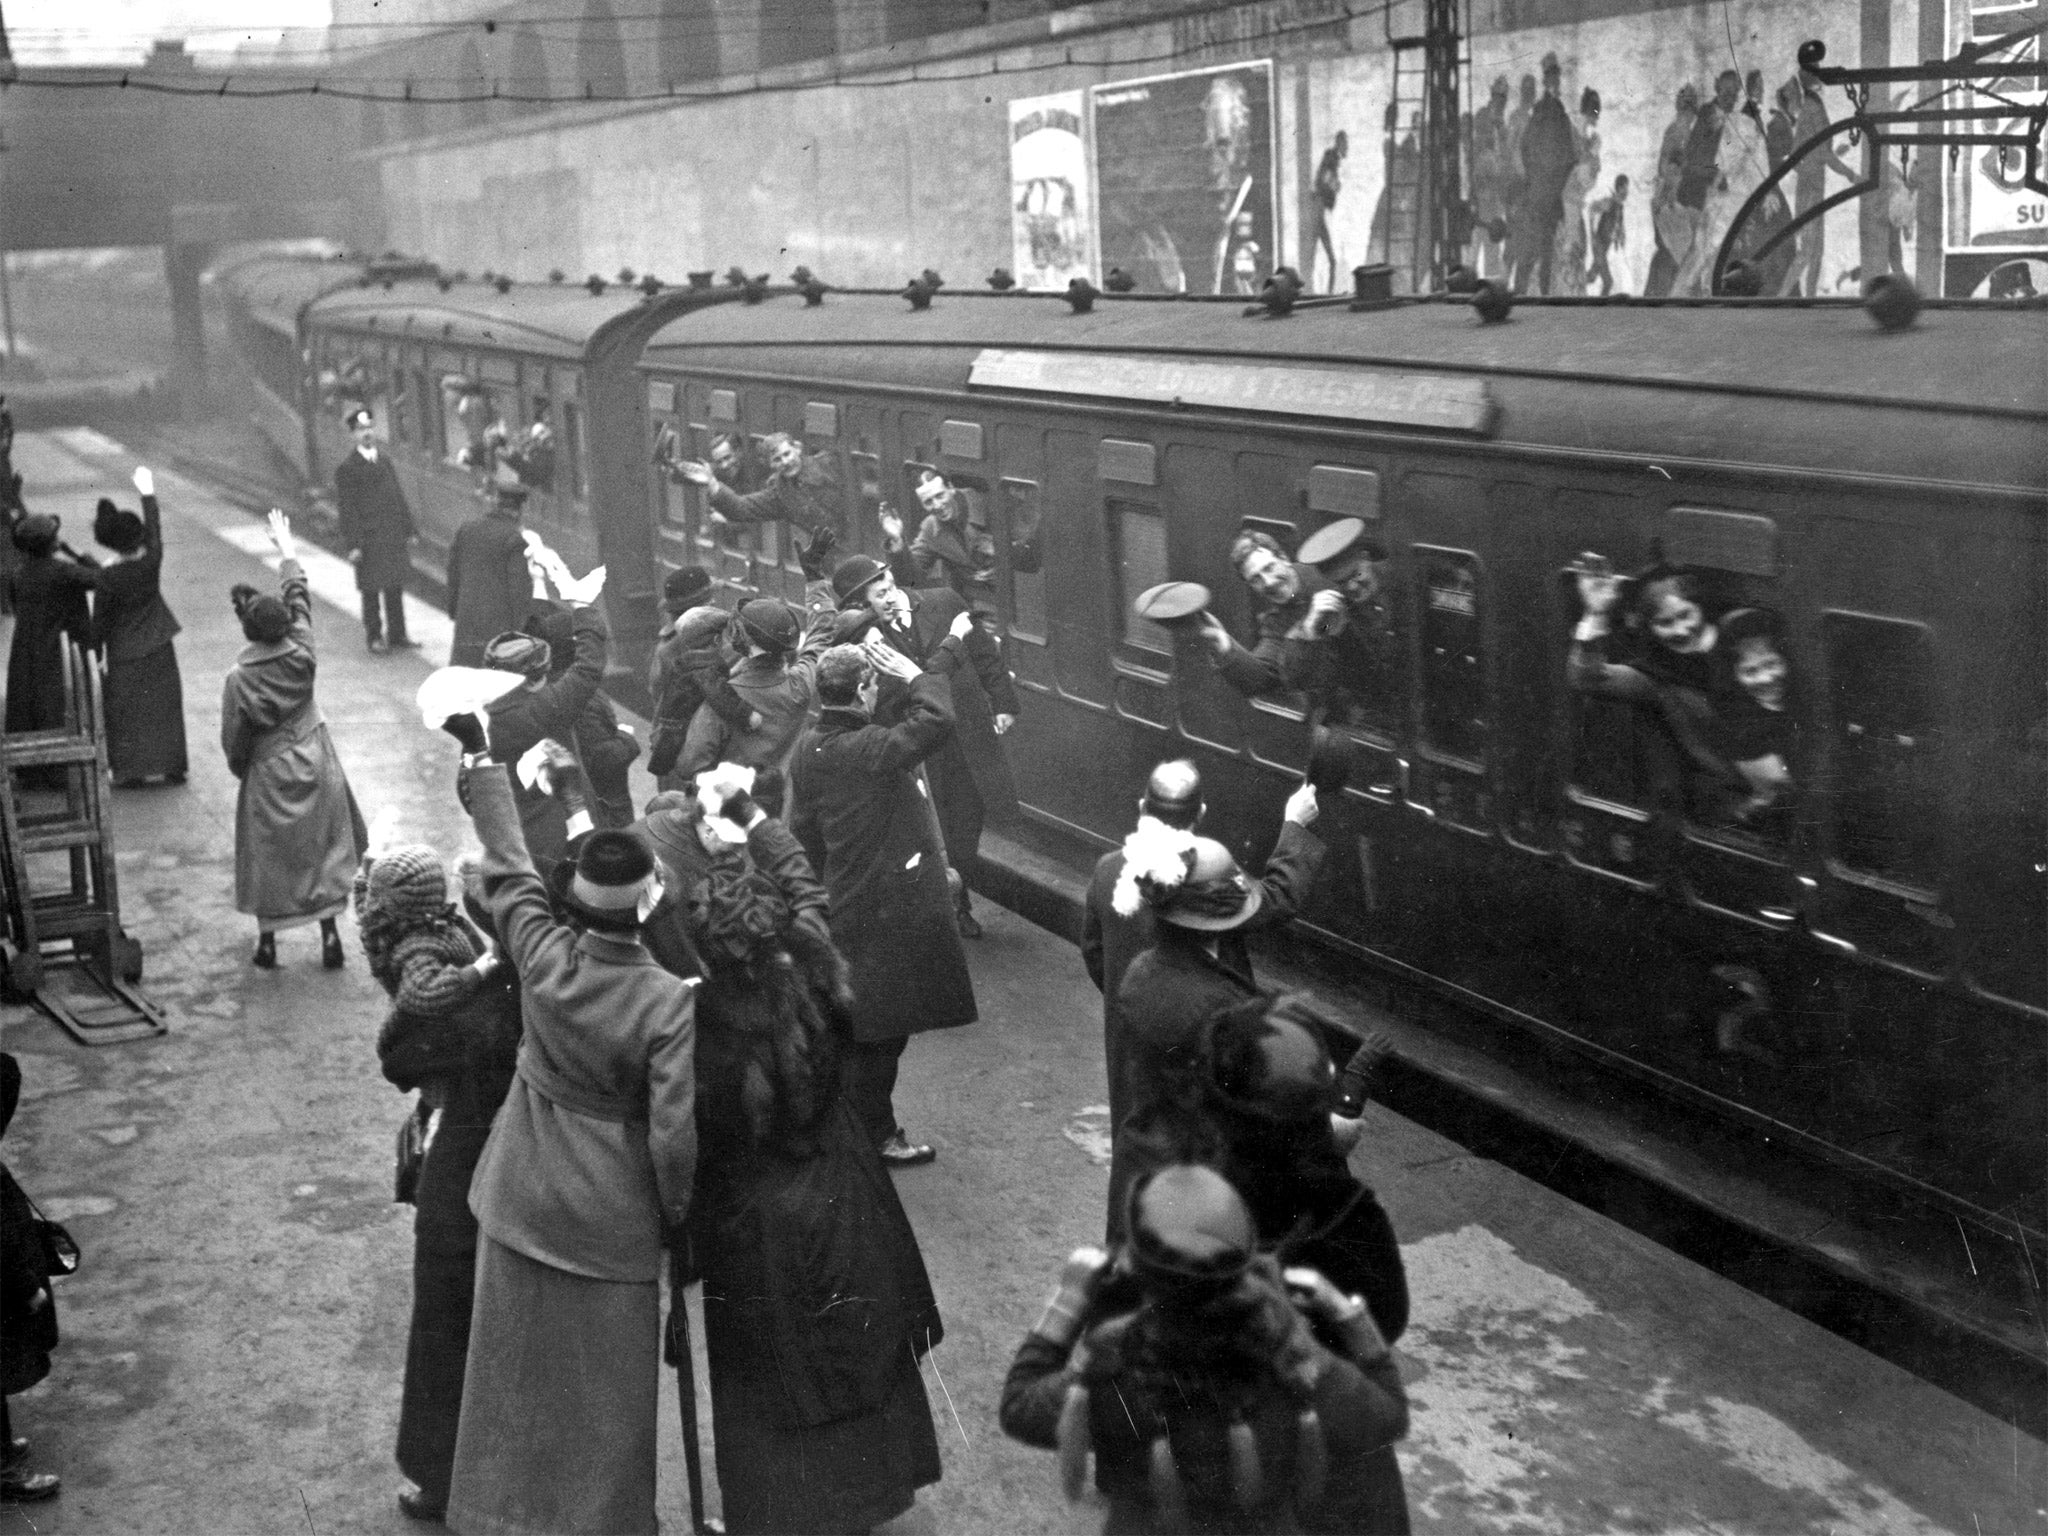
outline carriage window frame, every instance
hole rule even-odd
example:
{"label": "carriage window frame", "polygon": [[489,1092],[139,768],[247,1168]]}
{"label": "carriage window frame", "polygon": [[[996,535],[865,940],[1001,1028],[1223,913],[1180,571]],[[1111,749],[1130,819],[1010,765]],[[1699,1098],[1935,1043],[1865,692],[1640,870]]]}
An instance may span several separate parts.
{"label": "carriage window frame", "polygon": [[[1855,610],[1830,608],[1820,611],[1820,643],[1826,662],[1827,705],[1825,723],[1831,785],[1824,814],[1827,871],[1838,881],[1932,908],[1942,907],[1950,847],[1939,783],[1949,735],[1942,720],[1939,657],[1933,626],[1922,621]],[[1921,728],[1913,733],[1894,733],[1925,767],[1922,771],[1938,790],[1927,802],[1932,828],[1926,853],[1926,866],[1916,871],[1874,869],[1843,856],[1843,844],[1859,835],[1866,836],[1869,817],[1861,812],[1851,781],[1860,748],[1849,739],[1867,735],[1849,716],[1843,658],[1858,648],[1854,642],[1840,644],[1837,637],[1852,626],[1862,629],[1861,640],[1870,641],[1873,627],[1916,632]],[[1889,677],[1881,691],[1897,696],[1897,679]]]}
{"label": "carriage window frame", "polygon": [[[999,566],[1004,575],[1005,595],[1008,605],[1008,633],[1019,640],[1042,648],[1049,644],[1049,621],[1045,588],[1046,582],[1043,560],[1044,521],[1043,486],[1037,481],[1020,476],[1000,476],[997,484],[1002,515],[999,533]],[[1040,543],[1039,568],[1032,572],[1020,572],[1015,567],[1011,556],[1016,544],[1012,488],[1028,489],[1038,521]],[[1032,586],[1037,629],[1027,627],[1023,606],[1018,597],[1019,583],[1028,581]]]}
{"label": "carriage window frame", "polygon": [[[1172,633],[1163,626],[1138,618],[1132,609],[1137,596],[1151,586],[1171,579],[1167,519],[1160,502],[1117,493],[1127,482],[1115,482],[1103,495],[1105,537],[1111,559],[1107,562],[1113,620],[1112,659],[1114,665],[1162,681],[1170,677],[1175,656]],[[1156,570],[1140,571],[1134,581],[1126,555],[1125,517],[1149,518],[1157,527],[1158,560]]]}
{"label": "carriage window frame", "polygon": [[[1416,617],[1413,632],[1414,675],[1413,682],[1415,743],[1418,752],[1433,763],[1480,775],[1490,773],[1495,755],[1495,735],[1499,724],[1492,684],[1492,627],[1487,620],[1490,609],[1490,581],[1485,560],[1478,552],[1457,546],[1410,542],[1406,550],[1415,581]],[[1480,751],[1477,757],[1439,744],[1432,735],[1433,671],[1430,662],[1430,617],[1437,609],[1427,571],[1433,562],[1445,559],[1461,562],[1471,574],[1473,642],[1469,657],[1475,666],[1481,714],[1476,723]]]}
{"label": "carriage window frame", "polygon": [[[1284,557],[1292,563],[1303,538],[1299,524],[1293,520],[1258,514],[1241,515],[1231,542],[1241,533],[1255,531],[1271,536],[1281,547]],[[1297,690],[1282,689],[1250,695],[1248,701],[1251,707],[1290,721],[1306,721],[1310,705],[1306,695]],[[1265,605],[1243,581],[1235,564],[1229,566],[1237,590],[1242,595],[1250,638],[1248,649],[1255,649],[1260,639],[1260,621]]]}

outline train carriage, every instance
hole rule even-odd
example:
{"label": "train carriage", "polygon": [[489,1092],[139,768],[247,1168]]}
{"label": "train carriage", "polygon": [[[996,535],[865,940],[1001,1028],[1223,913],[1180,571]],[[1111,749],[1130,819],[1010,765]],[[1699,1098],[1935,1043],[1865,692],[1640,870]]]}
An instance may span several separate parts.
{"label": "train carriage", "polygon": [[[1241,527],[1265,528],[1289,548],[1334,516],[1364,517],[1387,548],[1399,676],[1351,726],[1360,766],[1320,827],[1335,851],[1307,927],[1340,954],[1648,1078],[1686,1099],[2008,1235],[2043,1235],[2044,1026],[2048,1026],[2048,534],[2048,360],[2040,308],[1931,307],[1911,332],[1883,333],[1852,305],[1523,305],[1505,325],[1481,326],[1466,305],[1314,306],[1277,321],[1212,303],[1122,301],[1072,315],[1052,299],[942,294],[927,312],[879,295],[790,296],[688,317],[654,336],[643,357],[648,456],[668,433],[702,457],[719,434],[793,433],[839,483],[849,542],[875,549],[879,504],[913,509],[915,476],[930,465],[983,502],[997,535],[1002,640],[1028,704],[1008,742],[1032,843],[1082,866],[1127,829],[1134,787],[1156,760],[1183,753],[1201,762],[1223,837],[1257,858],[1308,752],[1307,700],[1232,693],[1193,637],[1134,617],[1135,594],[1169,577],[1203,581],[1235,635],[1252,620],[1225,551]],[[1672,789],[1665,729],[1645,706],[1574,689],[1567,678],[1581,555],[1627,570],[1667,561],[1713,584],[1717,611],[1768,612],[1790,665],[1799,742],[1788,809],[1756,824],[1723,822]],[[712,565],[741,591],[801,589],[783,529],[713,524],[697,491],[656,468],[645,491],[661,559]],[[1036,569],[1013,569],[1006,551],[1029,545]]]}
{"label": "train carriage", "polygon": [[216,280],[224,296],[231,341],[247,366],[254,422],[271,444],[303,474],[314,478],[320,469],[309,432],[319,406],[318,385],[306,366],[304,324],[307,309],[316,299],[337,289],[358,285],[368,270],[364,263],[350,259],[268,254],[248,258],[222,270]]}
{"label": "train carriage", "polygon": [[415,561],[440,580],[456,527],[488,506],[492,476],[501,463],[528,489],[524,521],[580,571],[604,562],[609,568],[605,599],[614,634],[614,670],[622,677],[639,674],[653,643],[658,586],[643,503],[637,358],[646,338],[681,311],[731,296],[703,290],[646,291],[626,286],[488,283],[422,279],[377,281],[325,295],[307,313],[307,365],[318,403],[311,416],[315,478],[325,481],[352,445],[341,421],[352,403],[370,406],[415,513],[421,535]]}

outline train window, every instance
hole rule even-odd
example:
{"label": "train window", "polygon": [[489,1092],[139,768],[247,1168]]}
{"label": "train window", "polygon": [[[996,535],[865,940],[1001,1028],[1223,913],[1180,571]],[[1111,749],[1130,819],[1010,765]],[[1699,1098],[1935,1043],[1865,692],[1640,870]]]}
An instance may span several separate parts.
{"label": "train window", "polygon": [[856,436],[854,449],[848,453],[856,504],[856,545],[866,543],[878,526],[881,508],[884,502],[879,453],[872,434],[863,433]]}
{"label": "train window", "polygon": [[487,472],[495,454],[490,429],[502,425],[494,393],[478,381],[461,374],[443,375],[440,392],[443,433],[442,453],[448,462]]}
{"label": "train window", "polygon": [[1005,478],[1000,484],[1003,519],[1002,536],[1007,540],[1012,633],[1043,644],[1047,635],[1042,515],[1039,486],[1029,481]]}
{"label": "train window", "polygon": [[440,440],[439,396],[427,368],[419,367],[413,371],[412,396],[417,410],[415,445],[432,453]]}
{"label": "train window", "polygon": [[1164,627],[1136,616],[1132,607],[1137,596],[1148,588],[1169,579],[1165,520],[1156,506],[1111,498],[1107,502],[1113,551],[1113,570],[1117,585],[1112,604],[1121,643],[1143,654],[1144,660],[1165,670],[1174,652],[1172,637]]}
{"label": "train window", "polygon": [[998,612],[996,585],[998,564],[995,534],[991,527],[987,483],[977,476],[943,472],[930,464],[912,460],[904,464],[904,480],[912,494],[904,513],[904,536],[922,585],[946,586],[958,593],[976,612],[993,618]]}
{"label": "train window", "polygon": [[502,455],[523,484],[531,490],[553,492],[555,481],[558,441],[554,424],[552,401],[545,371],[533,367],[526,370],[524,394],[514,413]]}
{"label": "train window", "polygon": [[1938,778],[1940,750],[1933,649],[1928,629],[1917,623],[1836,611],[1823,614],[1822,628],[1829,666],[1835,783],[1831,809],[1831,850],[1837,866],[1927,890],[1939,885],[1941,785]]}
{"label": "train window", "polygon": [[1471,553],[1419,545],[1412,548],[1420,578],[1421,721],[1424,746],[1475,767],[1484,764],[1490,727],[1482,645],[1482,571],[1477,557]]}
{"label": "train window", "polygon": [[565,400],[562,404],[562,429],[557,453],[567,472],[567,489],[570,496],[579,501],[586,497],[585,465],[586,461],[583,415],[580,403]]}
{"label": "train window", "polygon": [[[1981,671],[1993,721],[1977,763],[1977,781],[1967,803],[1983,834],[1971,840],[1979,851],[1969,881],[1976,903],[1971,922],[1971,973],[1978,984],[1996,995],[2048,1009],[2048,635],[2035,623],[2015,625],[2000,654],[1985,657]],[[2037,614],[2044,610],[2038,591],[2018,611]]]}

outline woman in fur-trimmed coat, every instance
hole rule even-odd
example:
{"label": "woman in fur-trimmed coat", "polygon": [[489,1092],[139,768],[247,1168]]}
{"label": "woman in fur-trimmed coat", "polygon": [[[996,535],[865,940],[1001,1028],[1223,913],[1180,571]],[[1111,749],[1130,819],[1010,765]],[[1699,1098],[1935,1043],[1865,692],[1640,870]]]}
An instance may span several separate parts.
{"label": "woman in fur-trimmed coat", "polygon": [[717,1466],[727,1531],[736,1532],[866,1531],[911,1508],[917,1490],[940,1477],[935,1433],[917,1362],[944,1334],[918,1245],[885,1167],[840,1092],[848,972],[825,927],[823,894],[790,833],[761,813],[727,769],[704,775],[715,814],[673,800],[648,825],[705,979],[698,998],[697,1111],[700,1162],[690,1232],[702,1273]]}

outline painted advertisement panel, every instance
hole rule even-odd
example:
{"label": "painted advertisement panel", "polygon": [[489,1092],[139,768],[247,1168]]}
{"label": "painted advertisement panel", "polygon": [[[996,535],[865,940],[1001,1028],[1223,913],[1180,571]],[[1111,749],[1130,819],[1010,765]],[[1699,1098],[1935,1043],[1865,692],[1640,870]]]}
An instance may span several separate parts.
{"label": "painted advertisement panel", "polygon": [[1093,189],[1086,129],[1086,97],[1082,90],[1010,101],[1009,103],[1013,275],[1024,288],[1064,289],[1073,278],[1095,275]]}
{"label": "painted advertisement panel", "polygon": [[1101,259],[1105,269],[1122,268],[1141,292],[1256,294],[1277,264],[1277,185],[1272,65],[1270,60],[1096,86],[1091,93],[1099,194]]}
{"label": "painted advertisement panel", "polygon": [[[1714,256],[1739,207],[1796,144],[1850,109],[1844,96],[1801,76],[1795,63],[1799,44],[1820,37],[1852,57],[1861,31],[1856,0],[1729,0],[1728,5],[1688,3],[1472,37],[1469,178],[1476,227],[1466,257],[1484,277],[1509,278],[1522,292],[1555,294],[1699,294],[1706,291]],[[1341,169],[1322,217],[1328,251],[1311,220],[1312,287],[1341,290],[1351,267],[1370,260],[1408,267],[1416,240],[1415,180],[1420,153],[1417,109],[1392,101],[1392,64],[1384,53],[1315,64],[1314,153]],[[1852,292],[1861,273],[1854,204],[1834,212],[1761,262],[1764,293]],[[1794,173],[1746,228],[1742,246],[1859,178],[1861,152],[1843,142]],[[1901,170],[1896,152],[1888,175],[1908,189],[1894,231],[1898,265],[1909,271],[1917,155]]]}
{"label": "painted advertisement panel", "polygon": [[[1948,291],[1984,297],[2011,297],[2040,292],[2048,250],[2048,195],[2024,186],[2025,156],[2017,149],[1974,145],[1958,156],[1949,170],[1944,188]],[[2048,5],[2039,0],[1948,0],[1950,50],[2048,22]],[[2048,95],[2032,78],[1987,80],[1970,104],[2008,103],[2016,107],[2037,107]],[[2036,34],[1999,56],[2032,65],[2041,57],[2041,38]],[[1997,131],[2020,133],[2028,124],[2024,115],[1998,121]]]}

